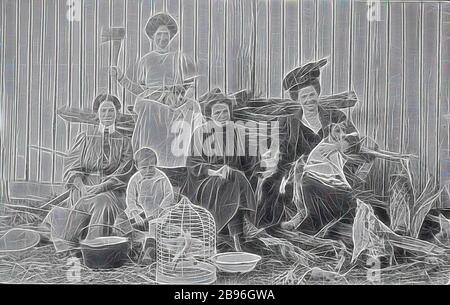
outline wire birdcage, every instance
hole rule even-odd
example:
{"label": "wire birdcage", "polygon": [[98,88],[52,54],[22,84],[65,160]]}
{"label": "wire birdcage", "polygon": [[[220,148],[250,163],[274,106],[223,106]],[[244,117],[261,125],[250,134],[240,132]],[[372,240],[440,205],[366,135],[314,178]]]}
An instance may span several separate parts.
{"label": "wire birdcage", "polygon": [[214,219],[210,212],[204,208],[193,204],[184,196],[178,204],[164,211],[161,216],[161,220],[158,224],[156,230],[156,244],[157,254],[156,281],[160,284],[210,284],[215,282],[216,278],[216,268],[210,261],[211,257],[216,254],[216,227]]}

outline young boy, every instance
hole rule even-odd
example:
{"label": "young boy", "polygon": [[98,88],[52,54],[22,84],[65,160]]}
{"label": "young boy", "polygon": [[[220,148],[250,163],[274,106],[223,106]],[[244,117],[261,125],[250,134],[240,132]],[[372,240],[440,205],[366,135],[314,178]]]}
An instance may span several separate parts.
{"label": "young boy", "polygon": [[[125,212],[129,219],[133,221],[140,227],[144,227],[146,220],[150,221],[158,218],[162,210],[174,204],[175,202],[173,188],[168,178],[163,172],[156,168],[157,160],[157,155],[152,149],[145,147],[138,150],[134,156],[138,171],[131,178],[129,182],[126,194],[126,202],[127,206]],[[151,234],[154,230],[156,225],[151,225],[149,228]]]}

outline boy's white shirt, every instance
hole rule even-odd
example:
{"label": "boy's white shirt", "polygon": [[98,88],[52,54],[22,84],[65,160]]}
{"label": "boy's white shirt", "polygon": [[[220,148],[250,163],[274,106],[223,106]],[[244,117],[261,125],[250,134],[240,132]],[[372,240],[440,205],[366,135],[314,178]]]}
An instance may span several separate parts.
{"label": "boy's white shirt", "polygon": [[[142,194],[143,190],[141,188],[143,182],[150,183],[145,186],[151,188],[152,198],[149,199],[160,200],[160,201],[157,205],[152,207],[158,209],[167,207],[174,204],[174,195],[173,188],[167,176],[163,172],[158,169],[155,169],[155,175],[150,178],[144,178],[139,171],[134,174],[129,181],[126,193],[126,206],[125,212],[128,217],[131,218],[132,212],[137,210],[139,213],[145,212],[146,217],[150,217],[156,211],[150,211],[148,206],[145,206],[144,198],[142,198]],[[155,184],[159,184],[159,188],[154,190]],[[161,198],[156,198],[159,194]]]}

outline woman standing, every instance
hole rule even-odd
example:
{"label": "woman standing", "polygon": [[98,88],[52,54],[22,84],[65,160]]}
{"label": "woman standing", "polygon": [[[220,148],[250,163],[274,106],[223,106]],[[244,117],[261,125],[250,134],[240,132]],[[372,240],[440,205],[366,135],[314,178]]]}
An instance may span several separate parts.
{"label": "woman standing", "polygon": [[[132,141],[133,148],[135,152],[144,146],[152,149],[158,154],[158,166],[168,168],[185,167],[191,133],[202,122],[201,111],[198,104],[194,99],[194,80],[197,70],[193,61],[183,53],[170,50],[170,43],[178,31],[177,23],[169,14],[159,13],[150,18],[145,28],[148,38],[153,41],[154,50],[142,57],[138,64],[138,83],[133,82],[117,67],[111,67],[110,73],[122,86],[137,96],[133,111],[138,115]],[[182,147],[175,146],[181,142]]]}
{"label": "woman standing", "polygon": [[[191,93],[193,90],[192,85],[197,72],[196,64],[186,55],[178,51],[174,51],[170,50],[170,44],[178,31],[178,26],[176,22],[170,15],[164,13],[160,13],[151,17],[146,24],[145,31],[149,39],[153,42],[154,50],[143,56],[139,61],[137,68],[137,83],[133,82],[121,71],[119,67],[111,67],[110,72],[119,82],[123,86],[128,90],[137,96],[147,90],[156,91],[163,87],[167,88],[184,85],[184,88],[189,88]],[[191,96],[193,94],[186,94]]]}

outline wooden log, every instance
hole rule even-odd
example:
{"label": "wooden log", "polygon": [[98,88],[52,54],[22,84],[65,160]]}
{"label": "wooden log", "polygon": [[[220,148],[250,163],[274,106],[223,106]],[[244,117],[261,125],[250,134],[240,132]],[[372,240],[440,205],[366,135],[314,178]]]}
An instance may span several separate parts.
{"label": "wooden log", "polygon": [[[63,107],[58,109],[57,114],[64,120],[71,123],[84,123],[94,125],[98,125],[99,121],[97,115],[90,110],[73,108],[71,107]],[[116,120],[116,126],[117,130],[121,132],[125,135],[131,136],[133,132],[135,124],[135,120],[133,115],[128,114],[118,113]]]}

